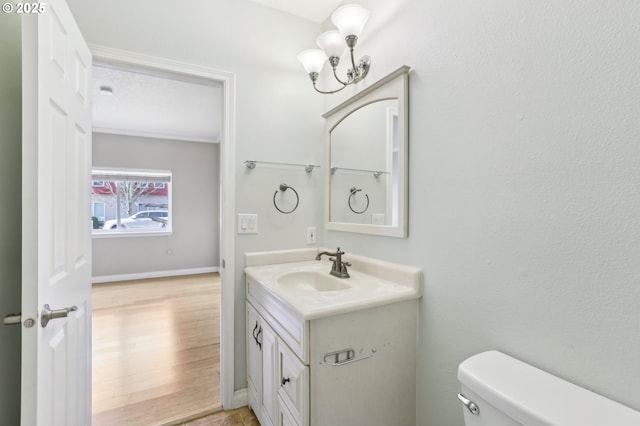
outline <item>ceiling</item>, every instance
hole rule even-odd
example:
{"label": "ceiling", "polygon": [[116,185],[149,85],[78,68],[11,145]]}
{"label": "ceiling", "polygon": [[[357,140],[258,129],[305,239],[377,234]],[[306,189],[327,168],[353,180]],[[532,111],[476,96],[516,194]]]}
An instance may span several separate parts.
{"label": "ceiling", "polygon": [[[93,123],[94,131],[101,132],[193,141],[218,143],[220,139],[222,119],[222,87],[214,82],[151,73],[143,70],[124,69],[98,64],[93,67],[92,85],[93,107]],[[317,23],[325,21],[342,0],[249,0],[257,4],[284,12]],[[107,95],[100,92],[103,87],[111,88],[113,94]]]}
{"label": "ceiling", "polygon": [[314,22],[320,23],[327,19],[333,11],[343,0],[249,0],[255,3],[285,12]]}
{"label": "ceiling", "polygon": [[[222,86],[211,81],[181,78],[177,76],[157,75],[147,72],[94,65],[92,80],[93,124],[94,131],[102,132],[194,141],[219,143],[222,117]],[[100,93],[103,87],[112,88],[112,95]]]}

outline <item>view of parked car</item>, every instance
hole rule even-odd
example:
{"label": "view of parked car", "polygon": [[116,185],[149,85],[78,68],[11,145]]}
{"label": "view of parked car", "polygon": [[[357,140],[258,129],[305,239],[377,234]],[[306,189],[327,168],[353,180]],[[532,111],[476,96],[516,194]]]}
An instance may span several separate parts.
{"label": "view of parked car", "polygon": [[[141,228],[148,229],[162,228],[166,227],[168,220],[168,210],[150,210],[148,211],[140,211],[127,218],[121,218],[120,223],[120,229],[137,229]],[[118,228],[117,220],[114,219],[105,221],[103,228],[106,230]]]}

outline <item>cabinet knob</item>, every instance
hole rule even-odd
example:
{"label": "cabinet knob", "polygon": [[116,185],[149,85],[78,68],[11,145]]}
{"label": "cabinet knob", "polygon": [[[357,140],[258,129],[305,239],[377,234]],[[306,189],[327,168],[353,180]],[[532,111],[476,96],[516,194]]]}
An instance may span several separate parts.
{"label": "cabinet knob", "polygon": [[283,376],[282,381],[283,382],[281,382],[283,386],[287,383],[290,382],[290,378],[284,378]]}

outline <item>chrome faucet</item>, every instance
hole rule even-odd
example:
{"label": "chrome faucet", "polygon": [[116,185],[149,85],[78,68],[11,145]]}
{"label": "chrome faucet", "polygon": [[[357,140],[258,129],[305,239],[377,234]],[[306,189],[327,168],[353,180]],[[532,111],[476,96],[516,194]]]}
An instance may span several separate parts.
{"label": "chrome faucet", "polygon": [[351,266],[351,263],[342,261],[342,257],[345,253],[338,247],[335,253],[327,252],[328,251],[319,252],[317,256],[316,255],[316,260],[321,260],[322,255],[335,256],[335,258],[330,257],[329,260],[333,262],[332,268],[330,272],[331,275],[341,278],[348,278],[350,277],[346,266]]}

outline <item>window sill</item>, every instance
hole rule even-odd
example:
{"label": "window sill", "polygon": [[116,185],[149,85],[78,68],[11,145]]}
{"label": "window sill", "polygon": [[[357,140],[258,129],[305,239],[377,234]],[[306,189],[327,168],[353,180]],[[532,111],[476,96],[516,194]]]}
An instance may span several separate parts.
{"label": "window sill", "polygon": [[172,230],[167,230],[163,231],[128,231],[112,232],[108,232],[92,233],[92,238],[100,239],[107,238],[115,238],[138,237],[155,237],[170,236],[173,234]]}

